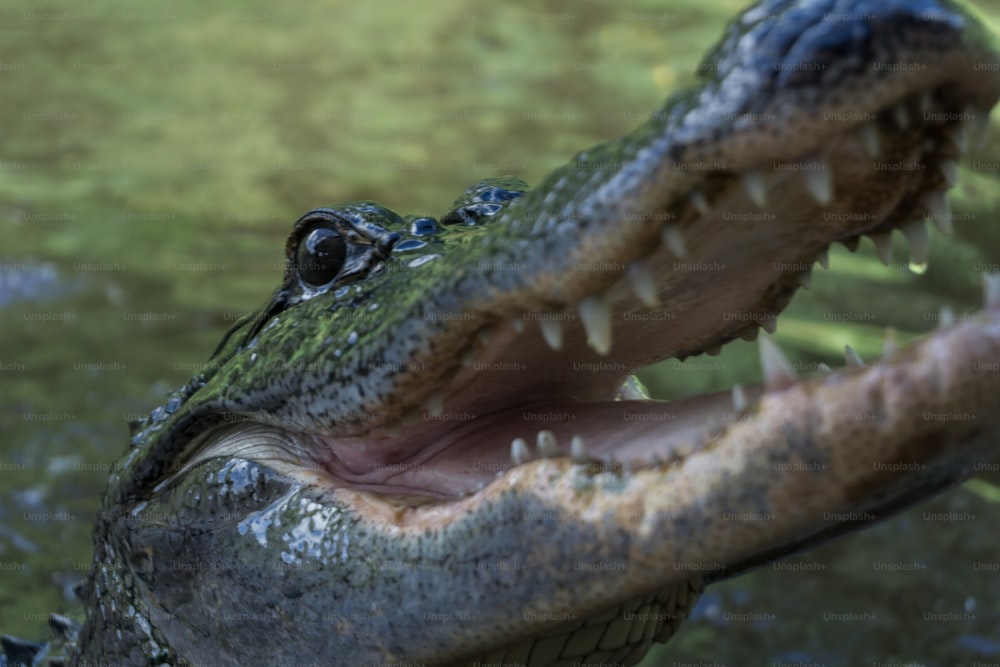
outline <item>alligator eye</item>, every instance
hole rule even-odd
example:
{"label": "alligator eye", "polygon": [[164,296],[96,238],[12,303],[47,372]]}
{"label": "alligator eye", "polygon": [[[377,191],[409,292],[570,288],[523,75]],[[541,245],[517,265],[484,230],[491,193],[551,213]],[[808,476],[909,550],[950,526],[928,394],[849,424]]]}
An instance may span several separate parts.
{"label": "alligator eye", "polygon": [[346,259],[347,250],[346,243],[343,237],[333,229],[329,227],[318,227],[309,232],[305,239],[301,241],[296,252],[296,267],[301,280],[311,286],[319,286],[324,285],[332,281],[343,267]]}

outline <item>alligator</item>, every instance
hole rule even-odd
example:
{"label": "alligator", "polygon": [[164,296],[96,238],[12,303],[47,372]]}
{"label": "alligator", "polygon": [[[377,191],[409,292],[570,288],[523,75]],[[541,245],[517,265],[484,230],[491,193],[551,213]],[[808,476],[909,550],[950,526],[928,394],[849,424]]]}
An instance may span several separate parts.
{"label": "alligator", "polygon": [[[985,276],[983,312],[960,320],[944,310],[937,330],[905,348],[888,336],[882,358],[867,364],[848,351],[846,367],[798,376],[768,335],[759,338],[763,383],[673,402],[650,401],[630,373],[657,360],[713,354],[729,341],[774,331],[776,317],[836,241],[853,248],[866,235],[883,251],[900,229],[917,264],[928,260],[927,215],[945,235],[954,231],[945,195],[964,150],[981,138],[1000,93],[1000,58],[991,34],[967,7],[948,0],[763,0],[735,18],[705,60],[695,85],[674,94],[637,131],[582,152],[534,189],[511,177],[474,184],[441,217],[404,216],[366,200],[310,211],[296,221],[287,242],[285,278],[265,306],[231,328],[204,369],[134,428],[131,444],[112,472],[96,525],[94,566],[80,593],[87,612],[82,628],[58,621],[68,664],[179,665],[529,665],[632,664],[677,632],[704,586],[865,526],[968,478],[975,463],[995,456],[994,435],[1000,427],[1000,374],[977,371],[1000,358],[1000,276]],[[6,639],[11,662],[56,656],[51,649]]]}

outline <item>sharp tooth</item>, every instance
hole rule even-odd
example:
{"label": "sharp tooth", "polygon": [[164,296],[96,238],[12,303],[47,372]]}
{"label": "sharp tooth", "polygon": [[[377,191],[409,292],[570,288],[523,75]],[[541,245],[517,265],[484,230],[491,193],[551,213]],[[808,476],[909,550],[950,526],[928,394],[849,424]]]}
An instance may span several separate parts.
{"label": "sharp tooth", "polygon": [[762,173],[755,170],[749,170],[742,173],[742,183],[749,197],[759,208],[763,208],[767,202],[767,187]]}
{"label": "sharp tooth", "polygon": [[434,391],[424,400],[424,408],[431,416],[440,416],[444,410],[444,399],[443,392],[439,391]]}
{"label": "sharp tooth", "polygon": [[952,187],[956,184],[958,179],[957,172],[957,161],[952,159],[944,159],[939,164],[939,169],[945,180],[948,187]]}
{"label": "sharp tooth", "polygon": [[530,451],[526,441],[522,438],[515,438],[511,443],[511,458],[515,465],[520,465],[528,461],[530,457]]}
{"label": "sharp tooth", "polygon": [[849,238],[840,241],[849,252],[854,253],[859,246],[860,242],[860,236]]}
{"label": "sharp tooth", "polygon": [[947,235],[952,235],[954,231],[950,204],[944,190],[927,192],[920,196],[919,201],[928,211],[935,224],[941,232]]}
{"label": "sharp tooth", "polygon": [[[539,319],[540,328],[544,339],[551,349],[557,351],[561,349],[563,337],[563,329],[561,320],[553,319]],[[546,315],[543,312],[542,317]]]}
{"label": "sharp tooth", "polygon": [[910,246],[910,262],[913,263],[923,265],[927,263],[929,259],[929,238],[926,226],[922,220],[914,220],[900,226]]}
{"label": "sharp tooth", "polygon": [[829,251],[825,248],[817,255],[816,260],[824,269],[829,269]]}
{"label": "sharp tooth", "polygon": [[987,309],[1000,309],[1000,273],[984,273],[983,278],[984,306]]}
{"label": "sharp tooth", "polygon": [[635,260],[626,268],[626,275],[633,290],[643,304],[650,308],[655,308],[659,306],[659,296],[651,264],[648,260]]}
{"label": "sharp tooth", "polygon": [[610,352],[612,344],[612,311],[610,301],[606,295],[596,296],[592,295],[584,298],[579,303],[578,308],[587,336],[589,345],[600,355],[606,355]]}
{"label": "sharp tooth", "polygon": [[757,320],[757,324],[769,334],[775,334],[777,327],[777,317],[773,314],[766,314]]}
{"label": "sharp tooth", "polygon": [[990,123],[989,110],[978,110],[969,106],[966,110],[967,121],[964,121],[970,141],[973,150],[980,150],[985,146],[989,138],[990,128]]}
{"label": "sharp tooth", "polygon": [[537,437],[537,449],[541,457],[552,457],[558,455],[558,445],[557,440],[553,432],[549,430],[543,430],[538,432]]}
{"label": "sharp tooth", "polygon": [[708,202],[703,193],[700,190],[696,189],[689,194],[689,200],[693,207],[700,215],[705,216],[709,214],[711,210]]}
{"label": "sharp tooth", "polygon": [[883,348],[881,358],[883,359],[887,359],[894,355],[898,348],[897,341],[897,334],[894,328],[888,327],[884,331]]}
{"label": "sharp tooth", "polygon": [[845,360],[847,367],[859,367],[864,366],[864,362],[855,350],[849,345],[845,345]]}
{"label": "sharp tooth", "polygon": [[939,327],[946,328],[953,326],[956,319],[954,311],[947,304],[941,307],[939,314]]}
{"label": "sharp tooth", "polygon": [[755,325],[742,330],[739,332],[739,336],[746,341],[754,341],[758,339],[759,333],[759,328]]}
{"label": "sharp tooth", "polygon": [[796,279],[799,285],[803,288],[807,290],[811,287],[812,276],[810,271],[803,271],[795,275]]}
{"label": "sharp tooth", "polygon": [[891,263],[892,257],[892,251],[891,230],[890,232],[878,233],[869,235],[876,248],[878,256],[882,264],[887,266]]}
{"label": "sharp tooth", "polygon": [[582,437],[578,435],[574,435],[571,439],[571,447],[570,445],[571,459],[576,463],[585,463],[589,461],[589,457]]}
{"label": "sharp tooth", "polygon": [[764,379],[765,391],[779,391],[787,388],[795,384],[796,377],[790,363],[777,345],[770,338],[762,337],[759,344],[760,360]]}
{"label": "sharp tooth", "polygon": [[732,400],[734,411],[741,414],[748,406],[748,400],[744,389],[742,385],[737,384],[732,387]]}
{"label": "sharp tooth", "polygon": [[515,332],[519,334],[524,332],[525,327],[524,320],[518,317],[510,320],[510,322]]}
{"label": "sharp tooth", "polygon": [[900,104],[893,108],[892,112],[893,114],[893,118],[900,129],[907,129],[910,124],[910,120],[908,111],[904,105]]}
{"label": "sharp tooth", "polygon": [[805,183],[807,189],[813,197],[821,206],[825,206],[831,202],[833,197],[834,183],[832,171],[829,166],[825,161],[818,161],[819,168],[803,172]]}
{"label": "sharp tooth", "polygon": [[687,250],[683,235],[678,225],[674,224],[668,224],[662,229],[661,236],[663,242],[674,255],[679,258],[684,258],[687,254]]}
{"label": "sharp tooth", "polygon": [[829,374],[833,372],[830,366],[820,361],[817,365],[817,369],[820,373],[825,374]]}
{"label": "sharp tooth", "polygon": [[876,158],[880,155],[881,149],[878,130],[874,122],[866,122],[858,127],[860,139],[863,143],[868,154],[872,158]]}

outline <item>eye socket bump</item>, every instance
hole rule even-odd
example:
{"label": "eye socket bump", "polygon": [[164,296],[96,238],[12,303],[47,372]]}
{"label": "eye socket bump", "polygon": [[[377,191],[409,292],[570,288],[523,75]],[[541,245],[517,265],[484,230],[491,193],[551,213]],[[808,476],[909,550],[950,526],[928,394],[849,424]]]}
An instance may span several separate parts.
{"label": "eye socket bump", "polygon": [[313,229],[300,241],[295,253],[296,269],[301,280],[309,286],[318,287],[331,282],[338,274],[345,264],[347,255],[347,242],[334,228],[321,226]]}

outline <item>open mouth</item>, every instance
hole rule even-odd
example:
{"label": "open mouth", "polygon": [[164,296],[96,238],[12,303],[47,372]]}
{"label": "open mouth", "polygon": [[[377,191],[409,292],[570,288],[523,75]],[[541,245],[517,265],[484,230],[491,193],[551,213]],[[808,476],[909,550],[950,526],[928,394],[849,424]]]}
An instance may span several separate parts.
{"label": "open mouth", "polygon": [[[189,555],[188,540],[247,567],[253,580],[236,573],[223,586],[214,570],[208,585],[173,587],[173,576],[149,577],[172,611],[191,605],[215,609],[219,589],[239,590],[239,608],[281,608],[281,627],[295,630],[296,654],[449,665],[486,655],[484,662],[539,665],[605,661],[632,664],[679,626],[703,586],[882,517],[964,479],[974,462],[993,453],[998,426],[996,361],[1000,356],[1000,277],[986,277],[984,312],[959,322],[944,310],[939,330],[903,349],[889,336],[882,357],[867,364],[848,351],[844,368],[799,378],[770,338],[760,340],[763,382],[669,403],[650,401],[626,378],[651,362],[717,353],[729,342],[776,330],[778,316],[835,242],[854,249],[866,235],[887,261],[896,229],[906,238],[914,266],[927,263],[932,222],[940,233],[953,233],[945,192],[955,181],[957,159],[981,142],[1000,91],[993,52],[975,21],[922,3],[880,3],[846,21],[827,18],[819,4],[773,2],[757,5],[732,22],[698,86],[680,92],[634,133],[583,152],[538,187],[472,203],[493,214],[427,218],[438,231],[401,240],[417,224],[369,201],[306,213],[289,236],[285,280],[261,315],[238,323],[217,351],[212,369],[188,384],[176,416],[155,415],[138,438],[158,438],[153,455],[131,452],[113,492],[135,504],[133,513],[164,508],[168,517],[201,500],[242,511],[162,538],[158,523],[131,520],[130,548],[157,568]],[[212,615],[182,630],[214,642],[232,626]],[[367,615],[359,622],[320,616],[330,606]],[[256,577],[263,563],[281,564],[281,584]],[[446,610],[460,622],[433,622],[426,610]],[[903,64],[926,63],[915,75]],[[284,564],[317,566],[292,572]]]}
{"label": "open mouth", "polygon": [[[658,214],[630,223],[650,228],[648,245],[636,248],[627,262],[575,265],[583,283],[598,275],[607,287],[581,297],[574,306],[553,303],[550,310],[513,312],[482,328],[436,372],[448,377],[396,420],[358,435],[301,434],[290,437],[296,450],[331,478],[328,484],[392,496],[452,499],[474,493],[511,469],[539,459],[563,457],[589,470],[633,471],[670,464],[706,447],[735,422],[746,417],[765,390],[784,389],[798,382],[773,342],[761,342],[764,384],[733,388],[731,392],[665,403],[645,400],[638,393],[620,392],[623,380],[636,369],[665,358],[717,353],[727,341],[775,331],[777,315],[798,287],[807,286],[814,264],[826,265],[828,245],[839,240],[852,250],[868,235],[885,263],[890,259],[892,231],[900,230],[909,243],[911,265],[927,263],[930,239],[926,217],[945,235],[953,232],[945,191],[955,182],[956,160],[983,141],[989,107],[971,105],[970,95],[951,85],[915,92],[861,122],[846,120],[819,148],[787,161],[771,161],[737,173],[721,170],[700,172],[697,186]],[[860,361],[848,355],[846,374],[856,373]]]}

